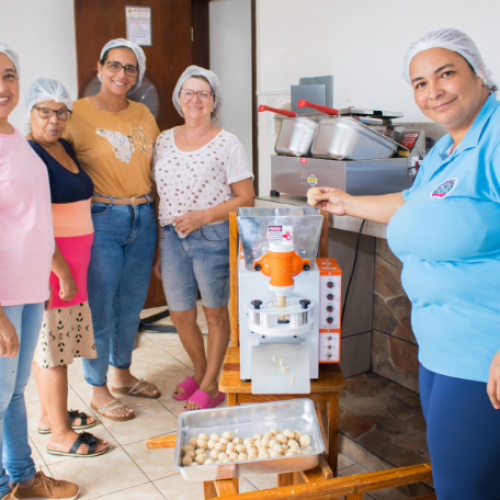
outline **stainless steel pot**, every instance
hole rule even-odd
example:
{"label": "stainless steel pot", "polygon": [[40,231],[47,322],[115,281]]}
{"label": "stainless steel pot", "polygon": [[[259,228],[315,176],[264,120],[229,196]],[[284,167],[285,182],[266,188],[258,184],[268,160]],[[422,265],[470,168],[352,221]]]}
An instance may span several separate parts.
{"label": "stainless steel pot", "polygon": [[286,110],[278,109],[263,105],[259,105],[258,112],[270,111],[280,115],[279,119],[282,121],[280,130],[275,145],[275,151],[278,155],[282,155],[298,157],[305,156],[310,156],[310,151],[318,126],[317,122],[306,117],[300,117],[294,112]]}

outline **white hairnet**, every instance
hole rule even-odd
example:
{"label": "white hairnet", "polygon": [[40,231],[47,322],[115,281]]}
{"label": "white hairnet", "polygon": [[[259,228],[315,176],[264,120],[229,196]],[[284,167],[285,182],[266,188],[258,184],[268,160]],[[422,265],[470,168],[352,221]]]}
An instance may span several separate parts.
{"label": "white hairnet", "polygon": [[5,54],[10,58],[13,63],[17,73],[17,76],[20,77],[20,69],[19,58],[16,52],[8,46],[6,44],[0,43],[0,53],[4,53]]}
{"label": "white hairnet", "polygon": [[146,57],[144,52],[142,48],[136,43],[123,38],[116,38],[118,39],[113,39],[106,43],[101,52],[100,58],[101,62],[106,52],[110,50],[115,48],[124,47],[128,48],[133,51],[136,57],[139,70],[138,78],[135,84],[129,91],[130,92],[134,90],[141,85],[143,77],[145,73],[146,69]]}
{"label": "white hairnet", "polygon": [[190,66],[183,72],[176,85],[173,94],[173,103],[179,114],[183,117],[183,114],[181,109],[179,93],[186,80],[194,76],[202,76],[207,79],[214,93],[214,109],[211,116],[216,116],[222,105],[222,98],[219,80],[216,74],[212,71],[194,65]]}
{"label": "white hairnet", "polygon": [[69,110],[71,110],[73,102],[69,93],[65,87],[61,83],[56,80],[45,78],[37,78],[31,85],[25,93],[25,104],[23,110],[26,121],[29,122],[32,109],[37,103],[47,101],[53,101],[66,104]]}
{"label": "white hairnet", "polygon": [[497,86],[491,78],[491,73],[486,66],[476,45],[472,39],[466,34],[460,30],[451,28],[452,29],[442,29],[428,33],[415,42],[411,44],[405,56],[404,65],[403,78],[411,84],[409,70],[411,61],[420,52],[433,48],[443,48],[460,54],[473,68],[476,73],[483,81],[491,93],[497,90]]}

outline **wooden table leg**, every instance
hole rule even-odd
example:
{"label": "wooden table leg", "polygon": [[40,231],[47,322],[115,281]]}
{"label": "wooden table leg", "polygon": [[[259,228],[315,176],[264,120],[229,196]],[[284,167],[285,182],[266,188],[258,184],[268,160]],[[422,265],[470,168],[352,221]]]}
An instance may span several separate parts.
{"label": "wooden table leg", "polygon": [[215,486],[214,481],[207,481],[203,483],[204,489],[204,500],[209,500],[218,498],[218,495]]}
{"label": "wooden table leg", "polygon": [[278,487],[290,486],[291,485],[295,484],[294,479],[294,473],[292,472],[293,473],[288,473],[278,474]]}
{"label": "wooden table leg", "polygon": [[237,401],[237,394],[233,393],[228,393],[227,396],[227,406],[231,406],[229,407],[235,406],[238,404]]}
{"label": "wooden table leg", "polygon": [[339,400],[338,393],[336,392],[331,394],[327,409],[328,421],[328,440],[329,450],[328,463],[335,478],[337,475],[338,449],[338,404]]}

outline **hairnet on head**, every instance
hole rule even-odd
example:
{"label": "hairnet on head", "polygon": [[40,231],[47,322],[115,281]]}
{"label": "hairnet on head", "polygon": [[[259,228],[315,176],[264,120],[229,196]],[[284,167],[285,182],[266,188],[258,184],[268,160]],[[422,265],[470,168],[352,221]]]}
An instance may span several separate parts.
{"label": "hairnet on head", "polygon": [[47,101],[53,101],[66,104],[67,108],[71,111],[73,102],[69,93],[65,87],[61,83],[56,80],[45,78],[38,78],[29,87],[25,94],[25,101],[23,110],[26,121],[29,122],[32,109],[37,103]]}
{"label": "hairnet on head", "polygon": [[216,116],[222,105],[222,98],[219,80],[216,74],[212,71],[194,65],[190,66],[183,72],[176,85],[173,94],[173,103],[180,116],[184,116],[181,109],[179,94],[185,81],[190,78],[196,76],[202,76],[207,79],[214,93],[214,109],[211,116]]}
{"label": "hairnet on head", "polygon": [[141,85],[143,77],[145,73],[146,69],[146,57],[144,52],[142,48],[136,43],[123,38],[116,38],[118,39],[113,39],[106,43],[101,52],[100,58],[101,62],[107,52],[112,49],[117,48],[123,47],[128,48],[133,51],[136,57],[139,70],[139,72],[137,80],[133,87],[129,91],[134,90]]}
{"label": "hairnet on head", "polygon": [[16,52],[8,46],[6,44],[0,43],[0,53],[3,53],[9,57],[13,63],[17,73],[17,76],[20,77],[20,69],[19,58]]}
{"label": "hairnet on head", "polygon": [[491,73],[486,66],[476,45],[472,39],[466,34],[460,30],[451,28],[452,29],[442,29],[428,33],[415,42],[411,44],[405,56],[404,65],[403,78],[409,83],[411,83],[409,71],[411,61],[420,52],[433,48],[443,48],[460,54],[473,68],[476,73],[483,81],[491,93],[497,90],[497,86],[491,78]]}

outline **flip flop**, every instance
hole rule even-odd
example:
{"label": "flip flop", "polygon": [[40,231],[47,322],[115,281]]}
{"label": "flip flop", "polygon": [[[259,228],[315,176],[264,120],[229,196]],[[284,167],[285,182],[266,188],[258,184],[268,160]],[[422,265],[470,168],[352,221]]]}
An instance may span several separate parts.
{"label": "flip flop", "polygon": [[[80,430],[87,429],[93,427],[98,424],[96,419],[94,422],[88,423],[89,416],[85,413],[78,410],[69,410],[68,413],[69,422],[73,430]],[[38,428],[38,434],[44,435],[51,434],[52,430],[50,429],[47,430]],[[73,425],[73,423],[78,417],[81,421],[81,425]]]}
{"label": "flip flop", "polygon": [[[158,392],[154,395],[143,394],[148,388],[150,384],[143,379],[139,379],[135,385],[131,387],[116,388],[112,387],[112,392],[133,397],[148,399],[157,399],[161,396],[161,392],[158,388]],[[142,383],[146,384],[141,389],[137,389],[138,387]]]}
{"label": "flip flop", "polygon": [[174,399],[181,401],[189,399],[199,388],[199,386],[192,376],[188,376],[176,386],[183,389],[184,393],[181,395],[173,395]]}
{"label": "flip flop", "polygon": [[126,421],[134,419],[136,417],[135,412],[123,417],[113,417],[104,415],[106,412],[121,409],[126,407],[126,405],[118,399],[114,399],[109,403],[101,408],[97,408],[91,401],[90,408],[95,411],[100,413],[104,417],[112,421]]}
{"label": "flip flop", "polygon": [[[214,408],[224,401],[225,397],[224,393],[219,392],[219,395],[214,398],[212,398],[205,392],[201,390],[197,390],[188,400],[199,405],[201,409],[209,409]],[[194,411],[192,410],[183,410],[186,411]]]}
{"label": "flip flop", "polygon": [[[101,450],[96,452],[98,442],[98,438],[90,433],[86,432],[81,432],[75,441],[68,452],[64,452],[52,449],[47,446],[47,453],[54,455],[64,456],[79,457],[93,457],[101,455],[107,452],[109,448],[109,446]],[[88,449],[87,453],[83,454],[76,453],[82,443],[88,445]]]}

